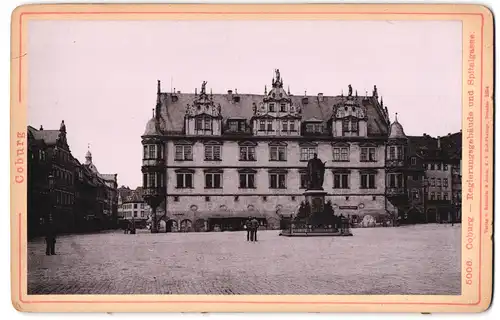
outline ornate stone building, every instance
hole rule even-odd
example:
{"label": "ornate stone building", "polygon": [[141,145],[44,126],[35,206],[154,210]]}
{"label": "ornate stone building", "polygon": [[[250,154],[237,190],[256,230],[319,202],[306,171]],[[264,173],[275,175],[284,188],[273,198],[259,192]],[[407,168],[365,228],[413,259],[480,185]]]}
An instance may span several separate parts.
{"label": "ornate stone building", "polygon": [[176,224],[183,230],[237,229],[248,216],[255,216],[268,228],[278,228],[281,216],[294,214],[301,202],[306,185],[305,170],[307,162],[316,153],[326,164],[325,180],[323,187],[336,212],[357,220],[366,215],[377,216],[398,212],[397,207],[408,207],[407,176],[422,175],[422,166],[414,165],[407,159],[408,142],[401,125],[397,121],[391,126],[388,112],[375,86],[370,94],[358,95],[349,84],[347,93],[335,96],[317,95],[293,95],[287,89],[278,70],[269,87],[264,86],[264,94],[243,94],[230,90],[225,94],[214,94],[206,88],[206,82],[193,94],[176,92],[168,93],[161,92],[159,81],[157,91],[157,105],[142,137],[143,151],[143,186],[146,201],[166,212],[156,216],[160,225],[166,224],[167,229]]}

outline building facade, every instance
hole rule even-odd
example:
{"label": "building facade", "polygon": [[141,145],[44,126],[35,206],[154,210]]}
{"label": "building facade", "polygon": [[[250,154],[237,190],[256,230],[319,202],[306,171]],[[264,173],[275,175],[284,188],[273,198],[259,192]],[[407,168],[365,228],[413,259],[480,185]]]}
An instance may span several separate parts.
{"label": "building facade", "polygon": [[72,154],[66,136],[66,126],[62,120],[59,130],[44,130],[42,126],[38,130],[28,125],[28,233],[30,238],[43,235],[44,225],[50,221],[56,226],[57,232],[67,233],[105,229],[113,227],[112,217],[117,213],[116,175],[101,175],[88,164],[81,164]]}
{"label": "building facade", "polygon": [[118,191],[119,196],[118,209],[118,215],[120,220],[120,224],[123,228],[132,224],[137,228],[146,228],[148,220],[150,220],[151,211],[150,208],[144,200],[142,187],[138,187],[137,189],[133,190],[127,187],[121,187]]}
{"label": "building facade", "polygon": [[[297,96],[284,89],[283,79],[277,69],[269,89],[265,86],[263,95],[243,94],[230,90],[225,94],[213,94],[206,89],[206,82],[193,94],[183,94],[179,92],[162,93],[158,82],[156,107],[153,118],[148,121],[142,140],[143,148],[143,183],[145,200],[150,203],[159,225],[165,223],[167,230],[174,226],[186,231],[221,230],[238,230],[249,215],[259,218],[263,227],[278,228],[281,217],[293,215],[304,199],[303,194],[306,188],[305,173],[307,161],[316,154],[327,165],[323,187],[337,214],[348,216],[354,221],[360,221],[366,216],[401,216],[403,210],[409,210],[408,177],[424,176],[424,167],[419,159],[420,168],[409,159],[409,140],[398,122],[390,124],[389,113],[375,87],[370,95],[358,96],[349,84],[346,95],[328,96],[322,94]],[[154,206],[165,212],[157,216]]]}

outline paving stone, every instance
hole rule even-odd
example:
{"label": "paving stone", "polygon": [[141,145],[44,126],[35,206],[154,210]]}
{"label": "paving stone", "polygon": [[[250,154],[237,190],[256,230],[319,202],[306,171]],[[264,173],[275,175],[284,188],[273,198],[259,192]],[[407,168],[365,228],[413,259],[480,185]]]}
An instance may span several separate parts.
{"label": "paving stone", "polygon": [[112,232],[98,234],[62,236],[57,239],[56,256],[45,256],[44,240],[36,240],[28,243],[28,294],[244,294],[428,294],[459,295],[461,289],[460,266],[460,225],[442,225],[410,226],[393,228],[353,229],[354,237],[287,238],[278,236],[278,231],[259,231],[259,241],[255,243],[247,242],[245,232],[151,234],[141,230],[135,235]]}

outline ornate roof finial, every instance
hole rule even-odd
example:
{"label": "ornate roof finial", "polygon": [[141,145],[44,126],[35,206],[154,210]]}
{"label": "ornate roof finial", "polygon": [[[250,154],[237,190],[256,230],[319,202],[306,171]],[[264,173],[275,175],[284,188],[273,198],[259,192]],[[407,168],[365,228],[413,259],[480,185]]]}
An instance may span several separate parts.
{"label": "ornate roof finial", "polygon": [[352,96],[352,87],[350,83],[348,86],[348,96]]}
{"label": "ornate roof finial", "polygon": [[40,129],[38,130],[43,131],[43,125],[40,125]]}
{"label": "ornate roof finial", "polygon": [[356,89],[355,94],[357,98],[358,94],[357,90]]}
{"label": "ornate roof finial", "polygon": [[366,99],[367,98],[367,94],[368,94],[366,89],[365,94]]}
{"label": "ornate roof finial", "polygon": [[343,89],[341,89],[341,97],[343,97],[344,96],[343,91]]}
{"label": "ornate roof finial", "polygon": [[304,96],[307,96],[307,90],[305,90]]}
{"label": "ornate roof finial", "polygon": [[380,102],[382,108],[383,106],[383,98],[382,96]]}
{"label": "ornate roof finial", "polygon": [[378,86],[374,85],[373,94],[374,97],[378,97],[378,94],[377,87]]}
{"label": "ornate roof finial", "polygon": [[155,116],[155,110],[153,107],[152,111],[153,119]]}
{"label": "ornate roof finial", "polygon": [[265,90],[264,94],[267,95],[267,85],[265,85]]}
{"label": "ornate roof finial", "polygon": [[195,88],[195,97],[197,94],[197,88]]}
{"label": "ornate roof finial", "polygon": [[160,94],[161,92],[161,81],[159,80],[157,80],[157,94]]}
{"label": "ornate roof finial", "polygon": [[237,88],[235,88],[235,94],[237,94]]}
{"label": "ornate roof finial", "polygon": [[290,95],[290,86],[288,84],[288,90],[287,94]]}
{"label": "ornate roof finial", "polygon": [[398,118],[397,120],[398,113],[396,111],[395,116],[395,122],[398,122]]}

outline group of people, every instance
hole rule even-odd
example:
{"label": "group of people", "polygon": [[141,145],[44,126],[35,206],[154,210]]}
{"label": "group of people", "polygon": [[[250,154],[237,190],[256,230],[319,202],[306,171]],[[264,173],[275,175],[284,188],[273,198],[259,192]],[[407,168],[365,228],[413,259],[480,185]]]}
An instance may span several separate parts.
{"label": "group of people", "polygon": [[259,227],[259,223],[257,219],[254,217],[249,217],[247,221],[245,223],[244,228],[246,229],[247,233],[247,241],[257,242],[257,231]]}

